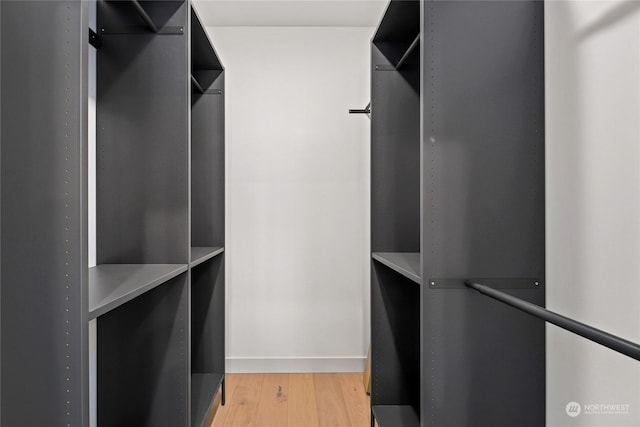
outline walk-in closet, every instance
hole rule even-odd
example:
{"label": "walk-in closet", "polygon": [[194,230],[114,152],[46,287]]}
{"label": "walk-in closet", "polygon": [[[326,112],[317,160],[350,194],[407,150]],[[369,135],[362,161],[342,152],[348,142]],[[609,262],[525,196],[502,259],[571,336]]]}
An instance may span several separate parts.
{"label": "walk-in closet", "polygon": [[636,1],[276,0],[0,0],[0,427],[525,427],[627,427],[640,425],[640,264],[640,7]]}

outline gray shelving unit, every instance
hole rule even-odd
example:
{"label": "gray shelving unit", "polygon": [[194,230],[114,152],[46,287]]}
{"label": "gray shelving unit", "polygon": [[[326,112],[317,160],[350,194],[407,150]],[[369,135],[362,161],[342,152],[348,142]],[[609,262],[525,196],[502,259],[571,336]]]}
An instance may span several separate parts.
{"label": "gray shelving unit", "polygon": [[[224,70],[189,1],[96,1],[97,27],[89,31],[89,2],[55,0],[47,2],[0,2],[0,16],[2,99],[1,130],[1,279],[1,425],[89,425],[89,383],[96,380],[98,426],[199,426],[209,414],[217,392],[224,391]],[[96,72],[96,188],[97,266],[88,269],[88,122],[88,73]],[[89,379],[88,325],[95,318],[97,330],[97,377]],[[88,66],[89,49],[97,48],[95,71]],[[44,28],[50,28],[45,38],[33,37]],[[40,386],[25,387],[26,381]]]}
{"label": "gray shelving unit", "polygon": [[213,401],[217,391],[222,392],[221,401],[224,405],[225,343],[225,288],[224,253],[225,231],[225,186],[224,69],[210,40],[196,13],[192,7],[191,14],[191,245],[191,403],[191,427],[204,427],[206,420],[210,419]]}
{"label": "gray shelving unit", "polygon": [[544,306],[544,31],[542,2],[476,2],[391,0],[372,40],[371,62],[371,232],[372,416],[381,427],[463,425],[545,425],[545,325],[485,299],[464,287],[464,279],[481,277],[530,302]]}

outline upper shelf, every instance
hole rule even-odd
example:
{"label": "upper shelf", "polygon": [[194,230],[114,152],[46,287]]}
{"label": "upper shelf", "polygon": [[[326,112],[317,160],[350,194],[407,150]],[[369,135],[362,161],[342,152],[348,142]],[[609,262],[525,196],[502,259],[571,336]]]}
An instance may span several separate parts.
{"label": "upper shelf", "polygon": [[225,251],[223,247],[191,247],[191,254],[190,267],[194,267],[220,254]]}
{"label": "upper shelf", "polygon": [[391,0],[380,23],[377,28],[373,40],[374,43],[383,42],[404,42],[411,43],[420,32],[420,2],[417,0]]}
{"label": "upper shelf", "polygon": [[421,268],[420,253],[396,252],[376,252],[372,254],[372,258],[417,283],[422,284],[421,274],[420,272]]}
{"label": "upper shelf", "polygon": [[373,38],[373,42],[387,58],[395,68],[401,68],[406,60],[419,44],[420,38],[420,2],[416,0],[391,0]]}
{"label": "upper shelf", "polygon": [[133,0],[121,1],[110,0],[98,2],[99,10],[98,14],[100,27],[98,34],[116,34],[137,33],[141,31],[164,34],[184,34],[184,26],[176,18],[176,12],[186,2],[182,0]]}
{"label": "upper shelf", "polygon": [[89,279],[88,283],[89,293],[89,318],[93,319],[106,313],[173,278],[186,271],[189,266],[182,264],[103,264],[89,269]]}
{"label": "upper shelf", "polygon": [[195,9],[192,6],[191,11],[191,67],[192,79],[199,91],[205,92],[222,72],[224,68],[206,31],[201,22]]}

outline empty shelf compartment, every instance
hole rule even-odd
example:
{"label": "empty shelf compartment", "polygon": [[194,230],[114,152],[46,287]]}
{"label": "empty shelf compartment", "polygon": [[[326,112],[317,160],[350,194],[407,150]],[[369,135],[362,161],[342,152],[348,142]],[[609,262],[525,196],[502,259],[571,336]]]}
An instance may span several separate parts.
{"label": "empty shelf compartment", "polygon": [[203,427],[206,420],[212,407],[216,393],[220,386],[224,377],[222,374],[208,373],[195,373],[191,375],[191,403],[192,427]]}
{"label": "empty shelf compartment", "polygon": [[417,411],[410,405],[375,405],[371,408],[379,427],[419,427],[420,425],[419,417]]}

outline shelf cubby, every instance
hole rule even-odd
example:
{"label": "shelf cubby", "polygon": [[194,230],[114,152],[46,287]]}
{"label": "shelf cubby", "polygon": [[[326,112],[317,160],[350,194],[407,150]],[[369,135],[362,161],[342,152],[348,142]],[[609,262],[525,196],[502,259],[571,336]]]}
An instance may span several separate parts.
{"label": "shelf cubby", "polygon": [[195,9],[191,8],[191,56],[192,60],[191,69],[191,79],[198,92],[205,93],[209,91],[213,84],[222,73],[224,69],[203,25],[202,24]]}
{"label": "shelf cubby", "polygon": [[373,405],[371,408],[379,427],[420,427],[420,421],[419,412],[413,407],[409,405]]}
{"label": "shelf cubby", "polygon": [[185,4],[185,0],[103,0],[102,17],[98,34],[133,34],[137,33],[174,34],[180,34],[184,32],[185,22],[177,22],[173,19],[175,12]]}
{"label": "shelf cubby", "polygon": [[213,373],[207,373],[203,374],[191,374],[191,427],[205,427],[210,414],[216,393],[221,386],[225,375]]}
{"label": "shelf cubby", "polygon": [[[400,408],[413,408],[419,416],[420,400],[420,307],[421,288],[414,280],[376,260],[372,261],[371,286],[372,333],[371,338],[372,363],[371,382],[371,405],[384,407],[381,414],[389,419],[394,415],[406,415]],[[380,426],[403,426],[406,424],[383,424],[379,421]],[[393,411],[389,410],[389,405],[399,406]]]}
{"label": "shelf cubby", "polygon": [[187,334],[189,318],[188,295],[188,273],[182,273],[167,282],[120,306],[97,318],[97,385],[98,425],[105,426],[135,425],[140,426],[184,426],[187,422],[186,404],[189,377],[188,372],[188,338]]}
{"label": "shelf cubby", "polygon": [[394,252],[396,253],[373,253],[372,258],[417,283],[422,284],[421,273],[421,264],[420,253]]}
{"label": "shelf cubby", "polygon": [[401,59],[414,49],[419,41],[420,33],[420,2],[412,0],[404,0],[402,1],[391,1],[378,27],[372,42],[388,60],[393,67],[397,66]]}
{"label": "shelf cubby", "polygon": [[[217,391],[224,380],[225,368],[225,322],[224,254],[222,253],[200,264],[196,268],[191,270],[191,364],[192,386],[192,426],[201,426],[203,420],[207,419],[215,396]],[[192,383],[194,378],[200,382],[196,384]],[[195,389],[197,396],[193,395]]]}

